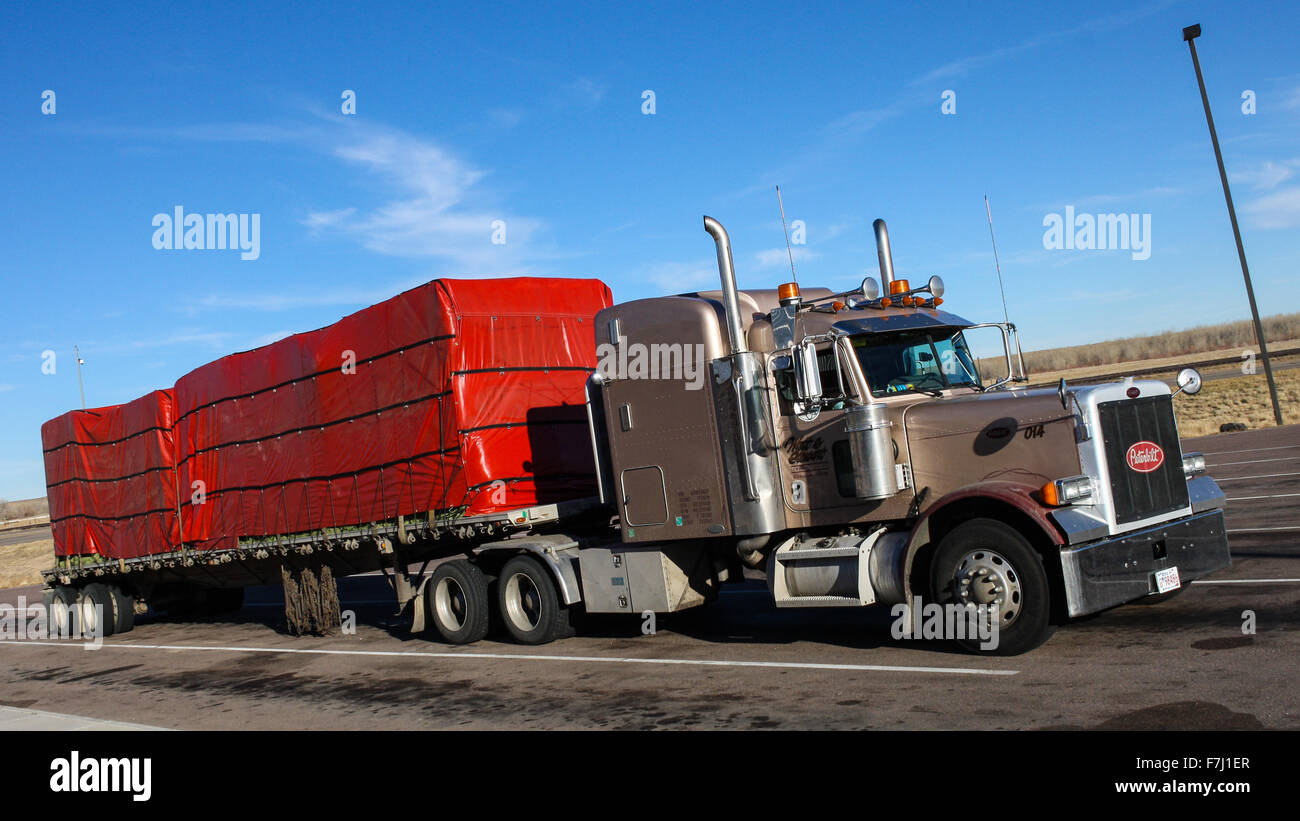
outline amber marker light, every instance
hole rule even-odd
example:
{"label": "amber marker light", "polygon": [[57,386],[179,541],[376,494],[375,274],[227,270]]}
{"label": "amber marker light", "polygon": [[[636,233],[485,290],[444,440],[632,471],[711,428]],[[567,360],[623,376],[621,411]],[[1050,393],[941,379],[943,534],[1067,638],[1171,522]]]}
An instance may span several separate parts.
{"label": "amber marker light", "polygon": [[801,300],[801,296],[798,284],[794,282],[787,282],[779,285],[778,290],[778,298],[781,305],[798,304]]}
{"label": "amber marker light", "polygon": [[908,280],[904,279],[896,279],[890,282],[889,291],[891,295],[906,293],[911,290]]}

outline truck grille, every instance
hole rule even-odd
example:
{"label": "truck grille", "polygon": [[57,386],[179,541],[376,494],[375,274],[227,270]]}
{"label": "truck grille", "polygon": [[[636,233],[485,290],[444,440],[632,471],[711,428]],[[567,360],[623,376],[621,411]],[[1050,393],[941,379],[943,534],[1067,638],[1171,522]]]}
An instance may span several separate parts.
{"label": "truck grille", "polygon": [[[1098,410],[1117,524],[1126,524],[1184,508],[1188,505],[1187,485],[1182,466],[1182,455],[1170,396],[1153,396],[1142,398],[1099,403]],[[1157,454],[1162,457],[1155,468]]]}

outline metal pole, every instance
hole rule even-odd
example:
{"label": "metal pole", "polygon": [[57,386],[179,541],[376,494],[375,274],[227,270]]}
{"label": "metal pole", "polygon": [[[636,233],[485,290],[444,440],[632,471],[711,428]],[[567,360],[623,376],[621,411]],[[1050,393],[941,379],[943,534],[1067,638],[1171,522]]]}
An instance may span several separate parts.
{"label": "metal pole", "polygon": [[1267,380],[1276,423],[1279,427],[1284,424],[1262,326],[1260,320],[1234,206],[1225,169],[1194,41],[1201,33],[1200,24],[1183,28],[1184,40],[1188,43],[1197,78],[1222,184],[1244,279],[1253,321]]}
{"label": "metal pole", "polygon": [[79,389],[81,400],[81,406],[83,410],[86,408],[84,393],[84,389],[82,381],[81,368],[82,361],[79,355],[78,347],[74,345],[74,357],[76,361],[78,380]]}

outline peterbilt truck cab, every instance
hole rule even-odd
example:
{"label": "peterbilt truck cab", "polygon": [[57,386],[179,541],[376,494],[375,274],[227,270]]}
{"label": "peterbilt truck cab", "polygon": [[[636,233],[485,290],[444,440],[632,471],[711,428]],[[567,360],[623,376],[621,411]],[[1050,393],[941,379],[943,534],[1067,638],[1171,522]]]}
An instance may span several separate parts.
{"label": "peterbilt truck cab", "polygon": [[[1016,654],[1040,645],[1064,621],[1147,596],[1164,596],[1230,563],[1221,490],[1204,472],[1204,458],[1181,452],[1170,387],[1154,380],[1029,389],[1013,323],[976,324],[944,309],[944,283],[936,275],[917,287],[894,274],[887,230],[879,219],[875,225],[881,276],[845,293],[784,283],[778,289],[739,290],[728,235],[716,219],[704,218],[716,243],[721,289],[620,303],[597,314],[596,335],[602,363],[588,385],[592,438],[603,500],[617,510],[623,554],[653,553],[656,568],[679,568],[683,590],[740,578],[745,567],[762,570],[777,607],[892,607],[915,636],[926,605],[975,612],[995,634],[948,636],[974,652]],[[1004,344],[996,376],[973,354],[967,336],[978,328],[994,328]],[[1180,390],[1198,391],[1200,376],[1191,370],[1179,375]],[[672,596],[667,609],[697,604],[710,596]],[[589,596],[588,610],[618,611]],[[583,576],[601,570],[584,557]]]}

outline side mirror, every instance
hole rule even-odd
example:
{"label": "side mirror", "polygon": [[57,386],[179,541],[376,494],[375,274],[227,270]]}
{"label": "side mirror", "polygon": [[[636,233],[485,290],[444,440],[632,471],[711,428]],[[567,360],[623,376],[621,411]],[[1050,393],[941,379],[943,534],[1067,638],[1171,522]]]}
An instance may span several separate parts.
{"label": "side mirror", "polygon": [[1189,395],[1193,395],[1199,392],[1202,386],[1202,378],[1199,372],[1194,368],[1184,368],[1177,374],[1176,381],[1180,389],[1175,392],[1175,396],[1179,392],[1184,392]]}
{"label": "side mirror", "polygon": [[814,403],[822,397],[822,388],[816,346],[809,342],[799,343],[793,351],[794,372],[797,392],[800,400],[805,403]]}

